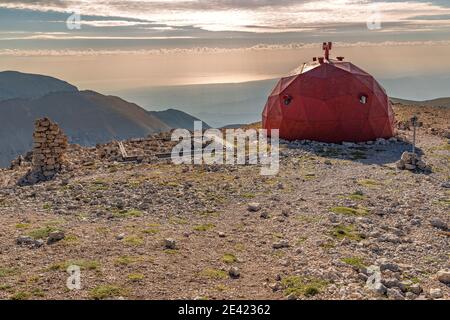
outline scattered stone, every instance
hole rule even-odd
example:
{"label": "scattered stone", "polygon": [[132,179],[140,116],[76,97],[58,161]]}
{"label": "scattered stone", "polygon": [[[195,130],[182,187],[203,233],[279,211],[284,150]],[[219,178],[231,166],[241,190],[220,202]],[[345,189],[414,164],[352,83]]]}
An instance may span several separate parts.
{"label": "scattered stone", "polygon": [[36,240],[31,237],[27,236],[19,236],[16,240],[16,244],[21,246],[26,245],[24,246],[29,246],[32,248],[37,248],[41,247],[44,243],[44,241],[39,239]]}
{"label": "scattered stone", "polygon": [[247,210],[251,212],[257,212],[261,210],[261,205],[258,203],[249,203],[248,206]]}
{"label": "scattered stone", "polygon": [[437,280],[445,284],[450,284],[450,270],[448,269],[444,269],[446,270],[440,270],[437,274]]}
{"label": "scattered stone", "polygon": [[448,225],[442,220],[438,218],[434,218],[430,220],[431,225],[436,228],[444,231],[448,230]]}
{"label": "scattered stone", "polygon": [[417,295],[412,292],[407,292],[405,295],[406,299],[409,300],[415,300],[417,297]]}
{"label": "scattered stone", "polygon": [[413,294],[418,295],[423,291],[421,286],[419,285],[421,284],[414,284],[410,286],[409,286],[408,290],[413,293]]}
{"label": "scattered stone", "polygon": [[389,288],[387,291],[387,294],[388,298],[395,300],[404,300],[405,298],[402,293],[398,290],[393,288]]}
{"label": "scattered stone", "polygon": [[260,215],[261,218],[264,219],[268,219],[269,217],[269,215],[267,211],[262,211]]}
{"label": "scattered stone", "polygon": [[275,249],[277,249],[288,248],[289,246],[289,242],[286,240],[280,240],[280,241],[273,243],[272,247]]}
{"label": "scattered stone", "polygon": [[16,239],[16,243],[19,245],[30,245],[34,243],[34,239],[28,236],[20,236]]}
{"label": "scattered stone", "polygon": [[433,299],[439,299],[443,297],[443,294],[441,289],[437,288],[431,288],[429,292],[429,296]]}
{"label": "scattered stone", "polygon": [[380,259],[379,265],[381,271],[389,270],[393,272],[399,272],[400,270],[399,266],[396,264],[392,262],[389,262],[385,259]]}
{"label": "scattered stone", "polygon": [[53,231],[48,235],[47,244],[52,244],[62,240],[65,238],[65,233],[62,231]]}
{"label": "scattered stone", "polygon": [[219,232],[218,234],[220,238],[225,238],[226,236],[227,235],[223,232]]}
{"label": "scattered stone", "polygon": [[126,233],[122,233],[116,236],[116,240],[119,240],[120,241],[124,239],[126,235],[124,234]]}
{"label": "scattered stone", "polygon": [[238,267],[237,267],[234,266],[229,269],[229,276],[234,279],[236,279],[240,277],[240,271]]}
{"label": "scattered stone", "polygon": [[288,300],[292,300],[290,301],[294,300],[297,300],[297,296],[294,294],[290,294],[285,298]]}
{"label": "scattered stone", "polygon": [[171,238],[168,238],[164,240],[164,245],[165,249],[173,250],[177,248],[176,240],[175,240]]}
{"label": "scattered stone", "polygon": [[56,174],[61,171],[65,162],[65,156],[68,145],[68,140],[66,135],[62,131],[58,125],[47,118],[43,118],[35,121],[35,130],[33,136],[34,141],[33,146],[32,167],[23,178],[19,181],[19,185],[24,185],[35,184],[42,181],[47,181],[53,179]]}

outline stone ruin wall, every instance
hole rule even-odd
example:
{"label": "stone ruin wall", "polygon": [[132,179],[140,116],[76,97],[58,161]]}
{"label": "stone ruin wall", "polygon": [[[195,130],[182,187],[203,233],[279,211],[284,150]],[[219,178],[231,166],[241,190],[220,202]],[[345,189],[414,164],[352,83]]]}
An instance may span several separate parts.
{"label": "stone ruin wall", "polygon": [[33,145],[32,172],[35,174],[41,175],[47,179],[53,177],[57,172],[61,171],[63,165],[65,161],[65,156],[68,146],[68,140],[66,135],[62,131],[58,125],[47,118],[43,118],[35,121],[35,130],[33,136]]}

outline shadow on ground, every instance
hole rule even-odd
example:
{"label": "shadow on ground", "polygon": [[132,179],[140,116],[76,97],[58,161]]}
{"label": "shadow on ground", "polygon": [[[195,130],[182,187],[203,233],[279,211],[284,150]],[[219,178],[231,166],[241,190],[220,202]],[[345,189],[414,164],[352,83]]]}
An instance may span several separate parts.
{"label": "shadow on ground", "polygon": [[[396,142],[386,142],[386,144],[372,144],[374,145],[360,144],[345,145],[337,144],[313,143],[303,145],[292,143],[287,147],[290,149],[298,149],[310,152],[322,157],[333,159],[341,159],[353,161],[365,164],[385,165],[394,163],[400,160],[403,153],[412,151],[412,144],[405,141],[398,141]],[[423,152],[420,148],[416,148],[416,152],[419,156],[423,156]]]}

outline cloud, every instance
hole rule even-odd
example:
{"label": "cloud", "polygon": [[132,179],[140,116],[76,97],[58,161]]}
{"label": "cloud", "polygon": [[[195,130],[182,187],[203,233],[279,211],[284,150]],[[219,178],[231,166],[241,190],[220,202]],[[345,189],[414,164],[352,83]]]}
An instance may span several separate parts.
{"label": "cloud", "polygon": [[[95,50],[91,49],[77,50],[32,50],[10,49],[0,49],[0,56],[18,56],[23,57],[56,56],[102,56],[121,55],[125,56],[136,55],[142,56],[149,55],[164,55],[173,54],[177,55],[196,54],[216,54],[266,51],[294,50],[311,49],[315,48],[320,49],[320,45],[316,43],[290,43],[288,44],[260,44],[248,47],[234,48],[203,47],[187,48],[169,48],[151,49],[129,50]],[[450,46],[450,40],[446,41],[387,41],[375,43],[376,42],[334,42],[335,47],[345,48],[352,47],[382,47],[405,46],[415,47],[420,46]]]}
{"label": "cloud", "polygon": [[[61,12],[77,11],[83,15],[95,14],[104,17],[119,17],[123,19],[122,24],[118,22],[84,22],[88,25],[100,28],[105,26],[112,27],[137,26],[141,23],[154,22],[164,24],[168,27],[176,27],[191,26],[210,31],[228,31],[258,33],[277,32],[295,32],[308,31],[310,27],[321,26],[328,24],[365,23],[374,9],[380,11],[382,22],[405,22],[404,27],[408,27],[406,21],[421,20],[416,18],[424,15],[436,17],[450,15],[450,8],[444,2],[437,0],[403,0],[380,0],[376,1],[366,0],[209,0],[92,0],[14,0],[2,0],[0,7],[6,8],[29,9],[43,11],[51,10]],[[132,24],[128,19],[137,19],[142,21]],[[441,27],[436,23],[436,29]],[[434,19],[429,19],[433,24]]]}

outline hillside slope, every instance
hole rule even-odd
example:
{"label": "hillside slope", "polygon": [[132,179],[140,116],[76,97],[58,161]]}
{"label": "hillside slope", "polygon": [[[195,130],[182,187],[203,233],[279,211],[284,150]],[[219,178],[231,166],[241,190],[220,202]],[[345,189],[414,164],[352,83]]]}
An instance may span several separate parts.
{"label": "hillside slope", "polygon": [[77,92],[78,90],[76,87],[64,81],[52,77],[34,74],[29,74],[13,71],[0,72],[0,101],[3,100],[19,98],[39,98],[53,92]]}
{"label": "hillside slope", "polygon": [[70,142],[88,146],[117,139],[126,139],[136,137],[143,137],[152,133],[169,130],[170,127],[135,104],[129,103],[117,97],[106,96],[90,91],[75,92],[64,92],[52,93],[37,99],[12,99],[0,102],[0,166],[5,166],[18,155],[31,149],[34,119],[46,116],[59,123],[69,138]]}
{"label": "hillside slope", "polygon": [[[169,126],[174,129],[180,128],[187,129],[193,131],[194,129],[194,122],[197,121],[201,121],[201,120],[184,112],[177,110],[173,109],[169,109],[165,111],[150,111],[149,114],[153,115],[162,121]],[[207,129],[212,128],[208,124],[202,121],[202,125],[203,129]]]}

